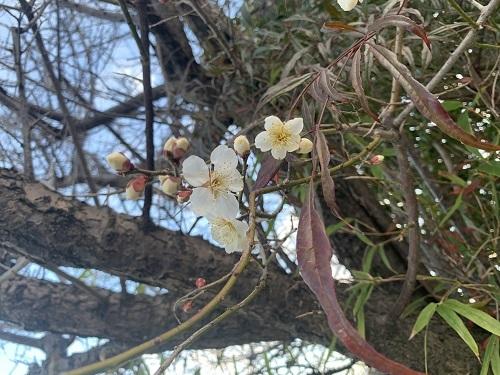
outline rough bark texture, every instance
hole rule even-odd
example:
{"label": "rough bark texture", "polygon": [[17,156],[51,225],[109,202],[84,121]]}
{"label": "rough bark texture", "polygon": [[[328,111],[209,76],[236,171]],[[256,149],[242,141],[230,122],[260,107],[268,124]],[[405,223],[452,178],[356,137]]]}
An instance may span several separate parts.
{"label": "rough bark texture", "polygon": [[[34,279],[12,278],[0,285],[0,319],[18,324],[29,330],[102,337],[122,344],[131,345],[161,332],[175,324],[171,311],[172,302],[192,288],[194,279],[200,276],[212,281],[230,271],[238,257],[229,255],[199,238],[188,237],[160,228],[153,228],[146,233],[142,231],[139,219],[117,214],[106,208],[97,208],[66,198],[38,183],[26,182],[16,171],[1,169],[0,175],[0,240],[3,245],[22,253],[37,263],[98,269],[119,276],[168,289],[169,293],[163,296],[129,295],[98,290],[104,299],[104,303],[71,285],[55,284]],[[267,340],[290,340],[297,337],[313,342],[329,344],[330,332],[311,294],[300,280],[286,274],[273,265],[266,289],[246,310],[227,320],[196,343],[198,348],[211,348]],[[387,314],[398,295],[400,285],[392,284],[376,288],[366,307],[367,339],[381,352],[416,369],[423,370],[423,338],[421,334],[409,343],[407,339],[415,317],[385,324],[383,317]],[[433,323],[428,338],[428,360],[432,374],[460,374],[475,373],[478,366],[459,338],[445,326]],[[337,236],[334,240],[342,260],[350,264],[358,264],[363,248],[356,239],[346,236]],[[258,266],[253,262],[225,304],[229,305],[243,298],[254,286],[259,274]],[[348,294],[341,288],[341,298]]]}

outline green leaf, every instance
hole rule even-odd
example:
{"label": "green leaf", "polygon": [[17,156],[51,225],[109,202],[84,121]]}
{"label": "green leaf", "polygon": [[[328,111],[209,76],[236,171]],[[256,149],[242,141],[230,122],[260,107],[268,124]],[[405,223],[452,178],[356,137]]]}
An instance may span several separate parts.
{"label": "green leaf", "polygon": [[492,161],[487,161],[489,162],[484,162],[480,164],[476,169],[480,171],[493,176],[500,177],[500,162]]}
{"label": "green leaf", "polygon": [[395,274],[397,274],[397,272],[392,266],[385,252],[385,250],[383,246],[381,245],[380,244],[378,254],[380,257],[383,263],[389,270]]}
{"label": "green leaf", "polygon": [[490,362],[492,365],[492,369],[494,364],[493,365],[492,360],[496,351],[498,354],[498,337],[494,335],[493,335],[489,338],[488,342],[483,359],[483,364],[482,366],[480,375],[488,375],[488,370],[490,366]]}
{"label": "green leaf", "polygon": [[463,198],[461,193],[460,195],[458,195],[456,200],[453,206],[449,209],[444,218],[440,221],[439,226],[440,227],[442,227],[450,218],[461,206],[463,202]]}
{"label": "green leaf", "polygon": [[404,310],[401,315],[401,318],[405,319],[406,318],[415,312],[417,310],[427,305],[426,300],[429,296],[424,296],[419,298],[412,301],[412,302],[408,304]]}
{"label": "green leaf", "polygon": [[327,227],[326,230],[327,235],[330,236],[335,233],[346,225],[350,220],[351,219],[346,219],[348,220],[337,222],[339,223],[332,224]]}
{"label": "green leaf", "polygon": [[410,340],[423,329],[428,325],[435,312],[437,307],[437,303],[430,303],[421,311],[417,318],[412,330],[411,334],[409,338]]}
{"label": "green leaf", "polygon": [[456,110],[460,108],[462,108],[463,105],[462,102],[454,100],[447,100],[442,103],[442,105],[446,111],[450,112]]}
{"label": "green leaf", "polygon": [[490,316],[486,313],[469,305],[465,304],[453,299],[449,299],[442,304],[449,307],[457,313],[465,317],[484,329],[489,332],[498,336],[500,336],[500,322]]}
{"label": "green leaf", "polygon": [[499,338],[495,336],[495,345],[493,349],[493,357],[491,363],[491,367],[494,375],[500,375],[500,345]]}
{"label": "green leaf", "polygon": [[479,350],[477,344],[467,328],[459,316],[451,309],[447,306],[442,304],[437,307],[437,312],[445,321],[462,339],[466,343],[476,356],[479,360]]}

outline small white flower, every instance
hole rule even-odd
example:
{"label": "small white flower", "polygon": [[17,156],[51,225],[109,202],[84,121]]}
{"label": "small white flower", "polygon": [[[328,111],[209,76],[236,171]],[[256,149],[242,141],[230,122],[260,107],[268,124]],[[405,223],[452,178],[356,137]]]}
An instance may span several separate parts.
{"label": "small white flower", "polygon": [[234,151],[225,145],[220,145],[212,151],[210,159],[214,168],[209,168],[203,159],[197,156],[189,156],[182,164],[184,178],[188,183],[194,187],[190,200],[192,211],[199,216],[205,216],[216,208],[224,210],[238,211],[238,201],[233,193],[240,192],[243,188],[243,182],[242,177],[236,168],[238,163],[238,159]]}
{"label": "small white flower", "polygon": [[265,131],[258,134],[255,140],[255,146],[264,152],[271,150],[271,153],[274,158],[279,160],[285,158],[287,152],[292,152],[298,149],[301,141],[300,133],[303,128],[303,118],[295,118],[284,123],[277,116],[270,116],[265,119]]}
{"label": "small white flower", "polygon": [[306,138],[303,138],[300,140],[299,149],[296,151],[300,154],[307,154],[311,152],[313,148],[313,142],[310,140]]}
{"label": "small white flower", "polygon": [[248,231],[248,223],[234,219],[221,218],[219,217],[210,220],[211,226],[211,233],[214,240],[224,247],[226,252],[230,254],[237,251],[240,252],[246,248],[247,244],[246,232]]}
{"label": "small white flower", "polygon": [[[338,3],[341,8],[345,11],[349,11],[351,10],[357,5],[358,1],[358,0],[337,0]],[[359,2],[362,3],[363,1],[364,0],[359,0]]]}

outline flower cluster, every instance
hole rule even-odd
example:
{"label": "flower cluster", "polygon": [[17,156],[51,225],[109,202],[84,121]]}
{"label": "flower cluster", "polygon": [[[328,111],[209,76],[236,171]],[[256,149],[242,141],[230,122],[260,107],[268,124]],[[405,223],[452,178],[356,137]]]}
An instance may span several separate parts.
{"label": "flower cluster", "polygon": [[243,178],[237,169],[238,159],[236,152],[225,145],[220,145],[212,151],[210,158],[210,165],[206,164],[204,160],[197,156],[189,156],[182,164],[182,171],[183,177],[193,188],[190,200],[192,211],[198,216],[205,216],[211,225],[211,231],[213,239],[223,246],[228,253],[242,250],[247,246],[246,233],[248,229],[248,224],[236,219],[239,214],[239,204],[235,194],[243,190]]}
{"label": "flower cluster", "polygon": [[[233,149],[221,144],[213,150],[208,164],[200,157],[193,155],[185,158],[190,145],[186,137],[170,137],[166,142],[163,149],[163,155],[170,160],[173,170],[172,174],[159,175],[161,189],[167,196],[176,198],[179,203],[189,202],[194,214],[205,217],[210,223],[212,237],[230,253],[243,250],[247,245],[246,233],[248,229],[248,223],[237,219],[239,215],[239,203],[237,196],[243,189],[243,178],[238,169],[238,154],[246,164],[252,146],[244,134],[234,138]],[[264,122],[265,131],[258,134],[255,140],[255,146],[263,152],[269,151],[275,159],[284,159],[289,151],[301,154],[309,154],[313,148],[312,140],[300,137],[303,127],[303,118],[295,118],[283,123],[277,116],[268,116]],[[125,155],[119,152],[113,152],[107,156],[108,164],[120,174],[137,174],[129,182],[126,189],[126,195],[128,199],[136,200],[141,198],[147,184],[153,181],[156,172],[137,169]],[[182,167],[182,179],[178,176],[177,167]],[[187,188],[184,183],[190,184]]]}

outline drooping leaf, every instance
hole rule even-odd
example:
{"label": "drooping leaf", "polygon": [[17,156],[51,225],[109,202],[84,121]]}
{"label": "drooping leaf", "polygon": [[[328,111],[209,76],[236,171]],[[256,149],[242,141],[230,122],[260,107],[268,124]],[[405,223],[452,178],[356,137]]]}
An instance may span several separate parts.
{"label": "drooping leaf", "polygon": [[445,321],[462,339],[469,347],[479,359],[479,351],[478,346],[474,339],[465,325],[457,313],[447,306],[442,304],[437,307],[437,312]]}
{"label": "drooping leaf", "polygon": [[408,17],[401,15],[386,15],[374,21],[368,28],[368,32],[376,32],[384,28],[394,26],[403,28],[421,38],[428,48],[431,49],[431,43],[423,27],[414,22],[413,20]]}
{"label": "drooping leaf", "polygon": [[379,120],[377,116],[370,108],[364,90],[362,83],[361,72],[361,51],[358,49],[355,53],[352,59],[352,63],[350,75],[352,85],[359,99],[361,105],[364,111],[371,116],[374,120],[378,122]]}
{"label": "drooping leaf", "polygon": [[315,145],[319,161],[322,174],[321,175],[321,182],[323,194],[325,201],[332,212],[339,218],[339,211],[338,207],[336,203],[335,194],[335,184],[333,179],[328,170],[330,159],[330,153],[327,140],[324,134],[318,130],[316,138],[316,143]]}
{"label": "drooping leaf", "polygon": [[465,304],[453,299],[448,299],[442,304],[449,307],[457,313],[463,316],[489,332],[498,336],[500,336],[500,322],[489,315],[488,314],[469,305]]}
{"label": "drooping leaf", "polygon": [[314,207],[314,191],[311,183],[309,192],[302,208],[297,235],[297,258],[300,271],[303,279],[316,296],[327,317],[330,328],[348,350],[368,365],[390,375],[423,375],[423,373],[412,370],[401,364],[391,360],[381,354],[365,341],[344,315],[343,311],[337,299],[335,284],[330,263],[333,254],[333,250],[325,231],[324,225],[318,213]]}
{"label": "drooping leaf", "polygon": [[276,174],[278,172],[283,160],[278,160],[274,158],[270,155],[267,155],[262,162],[261,167],[259,171],[254,185],[252,190],[256,190],[266,186]]}
{"label": "drooping leaf", "polygon": [[447,135],[467,145],[488,151],[495,151],[500,150],[500,146],[489,143],[478,139],[474,136],[466,132],[456,124],[437,99],[421,84],[413,78],[409,69],[398,61],[396,55],[391,51],[384,47],[371,43],[367,43],[376,58],[400,83],[411,98],[417,109],[427,118],[433,122]]}
{"label": "drooping leaf", "polygon": [[267,103],[273,99],[290,91],[297,87],[303,83],[308,79],[309,79],[312,73],[308,73],[298,76],[290,76],[280,81],[275,85],[269,88],[263,96],[258,106],[260,108]]}
{"label": "drooping leaf", "polygon": [[420,313],[417,318],[413,327],[409,338],[410,340],[429,324],[429,323],[435,312],[437,307],[437,303],[429,303]]}

